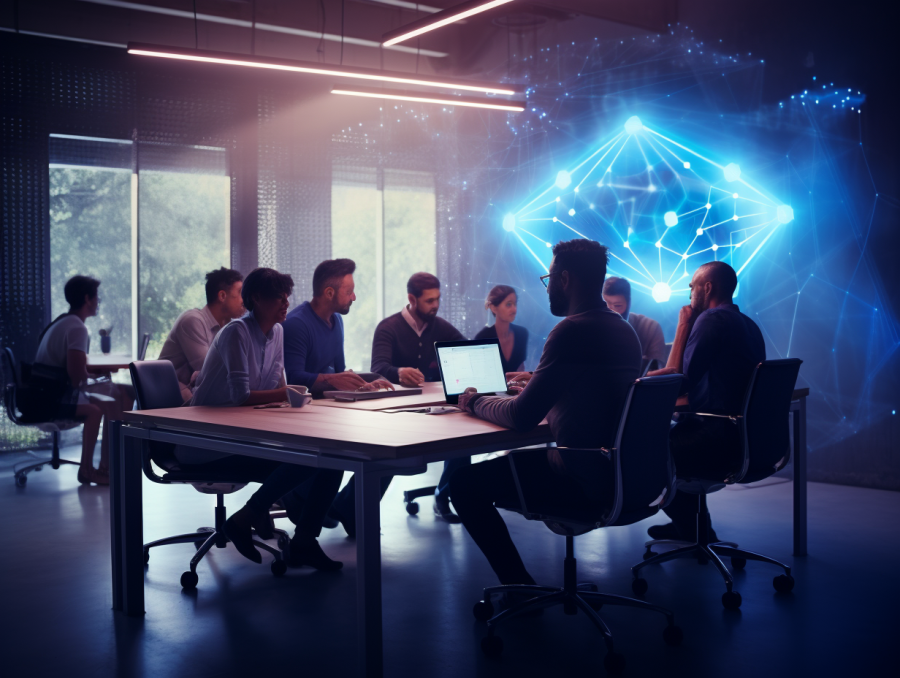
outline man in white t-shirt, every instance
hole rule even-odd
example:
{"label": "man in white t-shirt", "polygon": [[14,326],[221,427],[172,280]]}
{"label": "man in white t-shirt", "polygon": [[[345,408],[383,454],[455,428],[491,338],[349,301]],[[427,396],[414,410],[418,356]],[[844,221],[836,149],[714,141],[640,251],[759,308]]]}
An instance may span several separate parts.
{"label": "man in white t-shirt", "polygon": [[[78,481],[84,484],[94,483],[101,485],[109,485],[108,466],[109,446],[108,423],[110,417],[115,418],[133,402],[133,392],[130,387],[109,383],[99,386],[88,386],[87,379],[100,376],[108,371],[104,368],[91,367],[87,363],[90,339],[84,320],[97,314],[100,300],[98,294],[99,280],[79,275],[69,279],[64,288],[65,297],[70,306],[69,311],[55,319],[41,334],[35,360],[35,373],[43,366],[56,369],[60,380],[69,382],[60,399],[54,402],[39,403],[40,412],[31,413],[44,421],[84,418],[82,455],[78,475]],[[101,445],[100,467],[93,469],[93,455],[103,417],[107,426]],[[101,392],[113,399],[91,402],[87,392]]]}
{"label": "man in white t-shirt", "polygon": [[243,277],[238,271],[222,267],[207,274],[205,288],[207,305],[200,309],[190,309],[181,314],[174,324],[160,352],[159,359],[171,361],[175,368],[184,401],[189,401],[192,396],[191,385],[194,377],[201,369],[209,349],[219,330],[232,320],[241,317],[245,311],[241,295]]}

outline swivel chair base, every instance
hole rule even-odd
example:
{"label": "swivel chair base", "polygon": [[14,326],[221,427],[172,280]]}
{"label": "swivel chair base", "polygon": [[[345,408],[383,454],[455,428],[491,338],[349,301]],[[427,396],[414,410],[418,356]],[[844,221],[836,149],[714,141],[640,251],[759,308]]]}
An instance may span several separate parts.
{"label": "swivel chair base", "polygon": [[[643,595],[648,589],[647,581],[639,576],[640,569],[648,565],[681,558],[696,558],[699,563],[713,562],[725,581],[726,591],[722,597],[722,603],[725,608],[735,610],[741,607],[742,601],[740,593],[734,590],[734,579],[721,557],[730,557],[733,570],[743,570],[748,560],[760,561],[776,565],[784,570],[784,574],[776,576],[773,580],[775,590],[782,593],[791,592],[795,583],[789,566],[769,557],[753,552],[740,549],[735,542],[713,542],[709,541],[710,527],[710,519],[705,492],[699,495],[699,508],[697,518],[697,539],[696,543],[674,540],[653,540],[645,543],[644,561],[632,567],[633,580],[632,589],[636,595]],[[660,554],[653,553],[652,547],[658,545],[675,547],[674,549]]]}
{"label": "swivel chair base", "polygon": [[[197,566],[212,547],[225,548],[230,541],[224,532],[225,516],[225,508],[223,494],[217,494],[217,505],[215,509],[215,528],[201,527],[197,532],[168,537],[144,544],[143,549],[144,565],[149,564],[150,548],[171,544],[194,543],[197,551],[190,561],[190,569],[181,575],[180,583],[184,589],[195,589],[200,579],[196,572]],[[277,536],[279,550],[258,539],[253,540],[254,545],[275,556],[270,568],[274,576],[281,576],[287,572],[286,557],[289,549],[290,539],[285,531],[276,528],[272,530]]]}
{"label": "swivel chair base", "polygon": [[22,468],[16,469],[14,475],[15,484],[19,487],[24,487],[27,482],[27,474],[33,471],[41,471],[44,465],[50,465],[53,469],[57,469],[66,464],[80,466],[80,462],[72,461],[60,458],[59,437],[59,432],[55,430],[52,434],[52,449],[51,458],[31,464]]}
{"label": "swivel chair base", "polygon": [[[674,614],[668,610],[643,601],[616,595],[599,593],[595,584],[578,584],[574,551],[573,536],[566,535],[566,557],[564,563],[564,588],[533,585],[513,585],[489,587],[484,589],[483,600],[476,603],[473,608],[474,617],[481,621],[487,621],[488,634],[481,642],[482,651],[489,656],[498,656],[503,650],[503,640],[495,634],[496,627],[509,619],[539,610],[561,604],[565,614],[575,615],[580,609],[602,633],[607,650],[603,665],[610,674],[617,675],[623,672],[626,664],[624,655],[615,652],[611,632],[597,611],[604,605],[615,605],[633,607],[657,612],[665,616],[668,623],[663,633],[663,639],[669,645],[677,645],[682,642],[683,632],[675,623]],[[491,598],[495,595],[506,593],[535,594],[531,598],[506,609],[495,615]]]}
{"label": "swivel chair base", "polygon": [[405,491],[403,494],[403,499],[407,513],[410,515],[416,515],[419,511],[419,505],[415,500],[422,497],[429,496],[434,496],[437,486],[428,486]]}

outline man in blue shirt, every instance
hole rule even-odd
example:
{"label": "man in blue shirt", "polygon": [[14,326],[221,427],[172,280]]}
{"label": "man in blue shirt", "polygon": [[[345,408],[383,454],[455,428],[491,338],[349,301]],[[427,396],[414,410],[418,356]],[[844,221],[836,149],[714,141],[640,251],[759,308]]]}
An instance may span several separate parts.
{"label": "man in blue shirt", "polygon": [[[760,330],[753,320],[741,313],[732,298],[737,285],[737,277],[733,268],[724,262],[714,261],[703,265],[696,271],[690,284],[691,303],[681,309],[676,334],[666,368],[650,374],[682,373],[685,377],[685,394],[678,402],[692,412],[718,414],[740,414],[753,369],[766,358],[765,344]],[[670,446],[679,477],[724,478],[739,468],[741,447],[737,426],[728,418],[699,418],[683,413],[670,432]],[[673,520],[672,524],[652,527],[647,531],[655,539],[691,539],[695,536],[697,503],[694,496],[682,492],[664,510]]]}
{"label": "man in blue shirt", "polygon": [[284,355],[286,376],[289,384],[306,386],[314,393],[320,393],[326,390],[354,390],[366,384],[365,379],[351,371],[346,371],[343,346],[344,338],[342,315],[346,315],[355,299],[353,274],[357,265],[348,258],[322,261],[316,268],[313,277],[313,298],[292,310],[282,325],[284,330]]}

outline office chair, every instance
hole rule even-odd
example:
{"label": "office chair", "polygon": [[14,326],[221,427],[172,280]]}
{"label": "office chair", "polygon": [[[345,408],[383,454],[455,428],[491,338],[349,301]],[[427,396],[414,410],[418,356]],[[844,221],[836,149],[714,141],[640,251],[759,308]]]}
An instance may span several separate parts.
{"label": "office chair", "polygon": [[141,341],[139,348],[138,357],[138,361],[144,361],[149,344],[151,335],[150,333],[143,333]]}
{"label": "office chair", "polygon": [[[710,518],[707,506],[707,495],[722,489],[727,485],[756,482],[772,475],[786,466],[790,457],[788,417],[793,391],[802,361],[798,359],[764,361],[757,366],[751,377],[741,414],[727,416],[739,429],[742,450],[741,465],[724,479],[677,477],[677,491],[698,495],[697,541],[693,543],[675,540],[655,540],[647,542],[643,562],[634,566],[632,588],[636,595],[643,595],[649,586],[639,573],[645,566],[679,558],[696,558],[700,563],[713,562],[725,580],[726,590],[721,599],[725,609],[738,609],[742,602],[740,593],[733,590],[734,578],[722,561],[721,556],[729,556],[734,570],[743,570],[748,560],[767,562],[781,567],[785,572],[772,580],[776,591],[786,593],[791,591],[795,583],[789,566],[764,555],[740,549],[735,542],[710,542]],[[651,548],[658,545],[675,547],[670,551],[656,555]],[[720,417],[724,415],[696,414],[701,417]]]}
{"label": "office chair", "polygon": [[[198,583],[197,565],[212,547],[225,548],[229,540],[223,531],[227,513],[223,497],[244,487],[247,483],[236,478],[214,477],[210,474],[181,470],[174,454],[174,445],[149,441],[142,453],[143,472],[150,481],[161,484],[189,484],[202,493],[216,495],[215,528],[199,528],[197,532],[169,537],[144,544],[143,549],[145,565],[149,563],[150,548],[171,544],[194,543],[197,550],[190,562],[190,569],[181,575],[181,584],[184,589],[195,589]],[[134,361],[129,366],[139,410],[148,410],[183,406],[183,400],[174,367],[169,360]],[[280,551],[255,538],[253,544],[274,555],[271,570],[275,576],[282,576],[286,571],[287,567]],[[280,549],[287,551],[289,538],[283,530],[275,529]],[[153,464],[167,472],[160,477],[153,468]]]}
{"label": "office chair", "polygon": [[54,470],[65,464],[80,466],[80,462],[60,458],[60,432],[81,425],[82,419],[51,421],[44,421],[30,417],[19,410],[17,404],[20,391],[27,388],[28,374],[28,366],[18,364],[11,349],[5,346],[0,352],[4,376],[3,385],[4,404],[7,416],[14,424],[22,426],[34,426],[47,433],[51,433],[52,441],[51,457],[14,470],[14,478],[16,486],[23,487],[27,484],[27,474],[33,471],[41,471],[44,465],[49,464]]}
{"label": "office chair", "polygon": [[[536,502],[529,502],[517,480],[519,506],[496,506],[519,513],[529,520],[543,521],[551,531],[566,538],[563,588],[528,585],[509,585],[484,588],[484,598],[473,606],[473,613],[477,620],[487,620],[488,634],[482,641],[482,651],[489,656],[499,655],[503,647],[502,639],[495,634],[496,627],[509,619],[530,611],[561,604],[566,614],[575,615],[579,609],[593,622],[603,636],[607,649],[604,665],[610,674],[619,674],[625,669],[625,657],[614,650],[611,632],[597,612],[603,605],[622,605],[657,612],[664,615],[668,623],[662,636],[668,645],[678,645],[684,636],[671,611],[639,600],[598,592],[593,584],[578,584],[574,551],[574,538],[598,528],[629,525],[654,515],[674,493],[674,472],[669,456],[668,438],[671,416],[681,385],[682,375],[639,378],[630,388],[620,420],[614,447],[610,449],[568,449],[569,453],[604,456],[609,462],[613,478],[613,492],[607,509],[580,513],[540,507]],[[494,615],[492,595],[507,593],[536,594],[530,599]],[[514,475],[516,451],[509,456]]]}

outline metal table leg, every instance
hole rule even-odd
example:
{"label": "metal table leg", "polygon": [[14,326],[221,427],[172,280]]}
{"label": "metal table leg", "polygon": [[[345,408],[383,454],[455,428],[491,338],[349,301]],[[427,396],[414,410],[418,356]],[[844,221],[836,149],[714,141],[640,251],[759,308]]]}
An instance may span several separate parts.
{"label": "metal table leg", "polygon": [[383,474],[373,471],[366,472],[365,465],[360,463],[356,472],[355,494],[356,506],[357,575],[358,675],[368,678],[381,678],[383,674],[383,653],[380,526],[380,479]]}
{"label": "metal table leg", "polygon": [[122,590],[123,564],[121,539],[122,531],[121,508],[120,498],[121,470],[120,456],[122,447],[121,434],[121,421],[111,421],[109,431],[111,436],[109,465],[110,479],[110,536],[112,568],[112,610],[123,610],[123,594]]}
{"label": "metal table leg", "polygon": [[804,397],[792,404],[794,457],[793,484],[793,533],[794,537],[793,556],[807,556],[807,483],[806,398]]}
{"label": "metal table leg", "polygon": [[118,553],[120,571],[119,586],[121,593],[121,609],[129,616],[142,616],[144,612],[144,580],[142,509],[142,471],[141,458],[142,448],[147,442],[141,439],[126,435],[123,429],[120,434],[117,481],[119,486],[117,494],[119,533],[118,541],[119,545]]}

